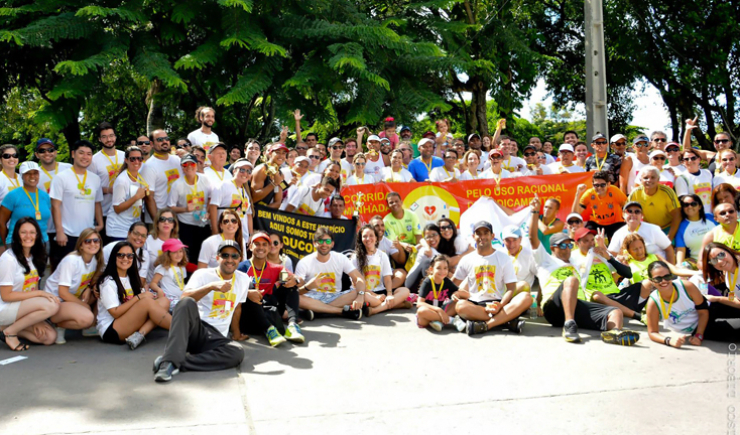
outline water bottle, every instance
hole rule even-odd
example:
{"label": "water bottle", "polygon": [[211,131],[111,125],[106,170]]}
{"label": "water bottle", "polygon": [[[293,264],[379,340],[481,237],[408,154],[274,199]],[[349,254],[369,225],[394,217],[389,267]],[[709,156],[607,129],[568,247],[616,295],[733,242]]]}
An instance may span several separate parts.
{"label": "water bottle", "polygon": [[529,309],[529,318],[534,320],[537,319],[538,315],[538,308],[537,301],[536,296],[537,298],[537,293],[535,292],[531,292],[532,298],[532,304]]}

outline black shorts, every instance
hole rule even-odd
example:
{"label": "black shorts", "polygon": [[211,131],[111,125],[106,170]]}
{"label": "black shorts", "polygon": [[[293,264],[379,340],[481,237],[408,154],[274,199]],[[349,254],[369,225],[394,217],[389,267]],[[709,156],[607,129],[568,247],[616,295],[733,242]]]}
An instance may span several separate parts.
{"label": "black shorts", "polygon": [[614,293],[606,295],[606,297],[636,312],[642,312],[648,300],[646,299],[640,303],[639,301],[640,297],[642,284],[639,282],[622,289],[619,293]]}
{"label": "black shorts", "polygon": [[111,344],[123,344],[124,341],[121,340],[119,334],[114,328],[112,324],[111,324],[104,333],[102,337],[103,342]]}
{"label": "black shorts", "polygon": [[482,301],[477,301],[479,302],[468,300],[466,301],[474,304],[478,306],[486,307],[488,303],[495,302],[500,302],[500,300]]}
{"label": "black shorts", "polygon": [[[576,305],[574,318],[579,328],[589,329],[603,331],[607,330],[608,317],[609,313],[618,309],[610,306],[589,302],[578,299]],[[563,284],[561,284],[551,298],[544,304],[543,311],[545,319],[553,326],[562,327],[565,322],[564,312],[561,298],[563,289]]]}

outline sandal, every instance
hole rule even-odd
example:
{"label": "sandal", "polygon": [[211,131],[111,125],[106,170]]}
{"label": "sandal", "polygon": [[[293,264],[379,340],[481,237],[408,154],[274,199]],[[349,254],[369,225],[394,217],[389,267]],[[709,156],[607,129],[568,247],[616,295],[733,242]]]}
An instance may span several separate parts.
{"label": "sandal", "polygon": [[[17,352],[25,351],[29,349],[31,347],[27,344],[25,344],[21,342],[20,341],[19,345],[14,348],[10,348],[14,351]],[[6,346],[7,344],[7,338],[17,338],[17,335],[14,335],[4,334],[6,342]],[[10,347],[9,344],[8,347]]]}

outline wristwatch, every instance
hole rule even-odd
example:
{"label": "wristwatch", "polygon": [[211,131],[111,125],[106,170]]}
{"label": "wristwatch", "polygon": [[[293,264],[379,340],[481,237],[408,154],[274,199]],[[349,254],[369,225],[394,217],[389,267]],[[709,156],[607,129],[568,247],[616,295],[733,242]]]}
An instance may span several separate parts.
{"label": "wristwatch", "polygon": [[358,294],[360,295],[364,295],[365,293],[365,291],[359,291]]}

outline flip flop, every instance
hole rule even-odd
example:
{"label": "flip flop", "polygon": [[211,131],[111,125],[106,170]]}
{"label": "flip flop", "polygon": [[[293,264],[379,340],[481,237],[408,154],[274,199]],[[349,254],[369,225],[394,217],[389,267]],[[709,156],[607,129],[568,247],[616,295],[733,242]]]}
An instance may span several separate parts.
{"label": "flip flop", "polygon": [[[16,352],[20,352],[28,350],[31,347],[27,344],[25,344],[21,342],[20,341],[19,345],[14,348],[10,348]],[[5,340],[9,337],[13,338],[17,338],[17,335],[10,335],[4,334]],[[6,344],[7,346],[7,342],[6,340]]]}

